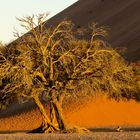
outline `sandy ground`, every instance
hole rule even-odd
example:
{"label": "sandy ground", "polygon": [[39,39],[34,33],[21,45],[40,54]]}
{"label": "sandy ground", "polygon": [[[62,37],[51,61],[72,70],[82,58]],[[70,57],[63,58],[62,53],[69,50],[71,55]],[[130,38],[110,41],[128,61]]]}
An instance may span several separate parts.
{"label": "sandy ground", "polygon": [[[135,127],[139,127],[140,125],[140,103],[134,102],[136,101],[122,102],[116,102],[113,100],[109,100],[104,97],[98,97],[91,99],[88,101],[82,102],[82,104],[80,105],[70,105],[64,110],[65,116],[67,123],[71,126],[79,126],[88,128],[109,127],[115,128],[119,125],[123,127],[129,127],[127,126]],[[32,108],[34,109],[27,110],[27,107],[30,108],[27,103],[26,108],[25,106],[21,109],[19,113],[14,115],[13,114],[5,117],[4,116],[4,112],[0,119],[0,131],[15,131],[20,130],[22,131],[29,130],[33,129],[37,127],[41,124],[41,121],[40,114],[37,108]],[[18,108],[21,105],[17,105],[14,109]],[[5,113],[8,114],[8,111]]]}
{"label": "sandy ground", "polygon": [[7,135],[9,134],[4,134],[0,135],[0,139],[3,140],[139,140],[140,138],[140,132],[132,132],[126,133],[128,132],[116,133],[118,132],[114,133],[113,132],[107,133],[101,132],[99,133],[95,132],[97,133],[83,134],[29,134],[31,135],[27,134],[13,134]]}

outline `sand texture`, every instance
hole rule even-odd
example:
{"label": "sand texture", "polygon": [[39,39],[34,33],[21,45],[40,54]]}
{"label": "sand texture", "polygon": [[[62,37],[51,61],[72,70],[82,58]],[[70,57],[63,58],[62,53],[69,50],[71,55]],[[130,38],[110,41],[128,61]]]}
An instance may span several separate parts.
{"label": "sand texture", "polygon": [[[117,102],[113,100],[109,100],[104,97],[98,97],[90,100],[84,101],[79,104],[80,103],[71,104],[73,105],[68,105],[68,109],[66,106],[64,110],[66,120],[70,126],[79,126],[88,128],[105,127],[111,126],[113,128],[118,126],[119,125],[124,127],[129,126],[133,127],[134,126],[140,126],[140,104],[136,102],[132,101],[126,102],[120,101],[122,102]],[[41,123],[40,113],[36,107],[31,106],[31,103],[24,103],[26,104],[19,105],[15,104],[5,111],[1,111],[0,114],[1,118],[0,119],[0,131],[15,131],[19,130],[22,131],[30,130],[39,126]],[[17,113],[17,109],[18,110],[20,109],[19,113]],[[12,109],[10,108],[14,108],[14,110]]]}
{"label": "sand texture", "polygon": [[139,132],[123,133],[105,133],[101,132],[103,133],[99,133],[83,134],[66,134],[68,135],[60,134],[34,134],[30,135],[26,134],[11,134],[9,135],[7,134],[3,135],[5,134],[0,135],[0,139],[3,140],[139,140],[140,138],[140,134]]}
{"label": "sand texture", "polygon": [[[140,59],[140,1],[138,0],[79,0],[79,1],[50,19],[49,21],[49,25],[53,26],[60,22],[62,20],[66,18],[72,20],[75,24],[77,28],[87,28],[89,24],[93,22],[97,23],[102,26],[106,26],[109,30],[109,37],[108,39],[112,46],[116,48],[121,48],[126,49],[126,55],[125,55],[128,60],[136,60]],[[88,33],[86,37],[87,38],[89,38]]]}

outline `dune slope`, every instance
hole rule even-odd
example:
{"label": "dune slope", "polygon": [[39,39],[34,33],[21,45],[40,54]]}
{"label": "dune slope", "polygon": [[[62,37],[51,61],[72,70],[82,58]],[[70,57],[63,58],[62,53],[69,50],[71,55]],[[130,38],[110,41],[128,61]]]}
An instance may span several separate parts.
{"label": "dune slope", "polygon": [[[89,24],[93,22],[97,22],[100,26],[101,25],[105,26],[109,28],[109,41],[112,45],[113,47],[118,48],[126,48],[126,58],[131,61],[132,60],[136,60],[140,59],[140,15],[139,17],[140,11],[140,1],[138,0],[80,0],[74,4],[58,14],[50,19],[48,23],[53,26],[55,25],[65,18],[72,20],[78,28],[83,27],[87,28]],[[88,34],[86,37],[89,38]]]}
{"label": "dune slope", "polygon": [[[74,126],[76,125],[78,126],[90,128],[97,127],[118,126],[116,125],[127,126],[140,126],[140,111],[139,113],[140,108],[140,104],[133,101],[125,102],[116,102],[112,100],[109,100],[104,97],[99,97],[95,98],[91,99],[93,100],[89,100],[82,102],[81,101],[81,105],[77,104],[69,105],[64,111],[66,116],[66,120],[70,126]],[[15,130],[29,130],[35,128],[39,126],[41,122],[40,114],[38,110],[36,108],[29,110],[25,112],[25,106],[24,106],[19,114],[13,115],[13,114],[8,117],[1,117],[0,120],[0,131]],[[26,104],[26,109],[28,105],[29,104]]]}

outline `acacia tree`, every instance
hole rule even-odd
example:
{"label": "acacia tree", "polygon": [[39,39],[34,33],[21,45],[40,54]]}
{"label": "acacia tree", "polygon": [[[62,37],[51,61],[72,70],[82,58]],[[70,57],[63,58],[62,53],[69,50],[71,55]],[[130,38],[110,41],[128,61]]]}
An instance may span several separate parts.
{"label": "acacia tree", "polygon": [[[82,35],[78,35],[72,23],[69,21],[64,20],[55,27],[49,27],[45,29],[44,15],[39,15],[37,19],[37,25],[34,21],[35,16],[18,19],[22,24],[29,32],[25,36],[21,36],[17,44],[13,43],[10,47],[6,47],[7,53],[3,53],[1,50],[0,76],[1,82],[1,104],[5,104],[7,99],[9,104],[13,99],[33,99],[37,105],[42,116],[42,125],[34,131],[43,132],[54,132],[58,131],[63,132],[76,132],[80,129],[74,128],[69,128],[65,122],[63,114],[63,101],[67,95],[72,95],[77,93],[77,91],[82,91],[84,87],[89,87],[95,90],[95,91],[100,90],[106,91],[110,98],[120,99],[124,98],[129,99],[134,97],[135,90],[135,85],[133,79],[133,73],[130,66],[128,66],[121,56],[106,43],[102,38],[105,38],[107,34],[106,30],[102,27],[97,27],[96,24],[92,24],[92,31],[91,38],[89,41],[82,39]],[[44,95],[46,99],[50,106],[50,115],[46,113],[44,106],[41,101],[40,95]]]}

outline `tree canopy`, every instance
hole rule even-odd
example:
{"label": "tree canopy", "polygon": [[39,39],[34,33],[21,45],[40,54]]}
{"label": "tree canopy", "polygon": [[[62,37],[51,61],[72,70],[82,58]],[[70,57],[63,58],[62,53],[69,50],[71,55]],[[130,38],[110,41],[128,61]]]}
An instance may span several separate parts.
{"label": "tree canopy", "polygon": [[[27,29],[28,33],[17,40],[17,43],[14,43],[8,47],[4,47],[0,52],[0,95],[1,105],[6,105],[18,99],[33,99],[39,108],[43,121],[41,126],[36,130],[42,132],[53,132],[57,131],[66,132],[72,132],[77,130],[75,129],[70,129],[65,122],[63,114],[63,108],[62,106],[66,96],[72,96],[87,87],[91,88],[94,91],[104,91],[109,97],[117,100],[124,99],[134,99],[137,88],[135,85],[134,74],[130,65],[112,48],[106,41],[107,32],[104,27],[99,27],[95,23],[90,26],[92,32],[90,40],[85,40],[83,36],[84,32],[78,29],[76,29],[71,21],[64,20],[55,27],[44,27],[46,17],[41,13],[37,18],[37,25],[34,20],[35,16],[18,19],[26,30]],[[50,105],[50,115],[48,115],[41,101],[41,96],[42,94]]]}

